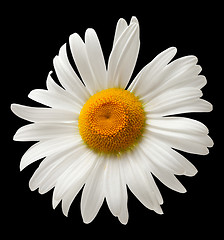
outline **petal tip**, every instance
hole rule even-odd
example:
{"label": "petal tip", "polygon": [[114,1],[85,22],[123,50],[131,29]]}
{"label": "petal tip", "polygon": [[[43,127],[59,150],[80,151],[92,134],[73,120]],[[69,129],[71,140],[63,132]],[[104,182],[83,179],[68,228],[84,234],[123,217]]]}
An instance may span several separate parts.
{"label": "petal tip", "polygon": [[33,90],[28,94],[28,98],[32,99],[35,93],[35,91]]}
{"label": "petal tip", "polygon": [[14,114],[18,116],[17,112],[19,111],[19,106],[21,105],[17,104],[14,103],[10,105],[10,109]]}
{"label": "petal tip", "polygon": [[19,131],[17,131],[13,137],[14,142],[15,141],[19,141],[17,132]]}
{"label": "petal tip", "polygon": [[11,111],[14,112],[15,106],[17,104],[11,104],[10,107]]}
{"label": "petal tip", "polygon": [[63,210],[62,208],[62,211],[64,215],[64,216],[68,217],[68,210]]}
{"label": "petal tip", "polygon": [[181,193],[186,193],[187,192],[186,188],[182,187],[184,188],[179,191]]}
{"label": "petal tip", "polygon": [[[54,196],[52,197],[52,207],[54,209],[56,208],[61,200],[61,199],[58,200],[54,198]],[[66,215],[64,214],[64,215]],[[64,213],[64,212],[63,212]]]}
{"label": "petal tip", "polygon": [[88,219],[84,217],[83,218],[83,223],[88,224],[92,222],[92,219]]}
{"label": "petal tip", "polygon": [[139,23],[137,17],[136,16],[132,16],[130,23],[134,23],[138,24]]}
{"label": "petal tip", "polygon": [[19,167],[21,172],[25,167],[26,166],[22,163],[20,163],[20,166]]}
{"label": "petal tip", "polygon": [[168,49],[173,52],[174,56],[177,52],[177,48],[173,46],[169,48]]}
{"label": "petal tip", "polygon": [[212,111],[213,111],[213,106],[210,102],[210,106],[209,110]]}
{"label": "petal tip", "polygon": [[32,181],[31,182],[32,178],[31,178],[29,182],[29,187],[31,191],[35,191],[38,187],[34,185]]}

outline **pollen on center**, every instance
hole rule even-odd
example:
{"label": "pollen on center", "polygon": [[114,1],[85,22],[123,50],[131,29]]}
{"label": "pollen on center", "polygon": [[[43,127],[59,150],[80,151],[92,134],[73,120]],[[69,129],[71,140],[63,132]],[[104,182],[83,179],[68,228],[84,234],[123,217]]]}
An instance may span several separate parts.
{"label": "pollen on center", "polygon": [[114,154],[118,154],[129,149],[132,149],[137,143],[143,133],[145,122],[145,113],[142,104],[136,96],[132,93],[130,91],[118,88],[110,88],[99,92],[90,97],[84,105],[80,113],[78,125],[80,134],[84,142],[92,149],[97,152]]}

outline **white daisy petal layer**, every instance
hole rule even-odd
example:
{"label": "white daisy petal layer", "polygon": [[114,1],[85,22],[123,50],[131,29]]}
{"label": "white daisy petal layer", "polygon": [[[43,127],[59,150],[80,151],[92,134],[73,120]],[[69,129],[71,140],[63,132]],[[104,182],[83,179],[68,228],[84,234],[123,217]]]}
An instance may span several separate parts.
{"label": "white daisy petal layer", "polygon": [[58,78],[63,87],[75,97],[78,102],[82,105],[86,102],[90,95],[87,89],[82,83],[71,66],[68,59],[66,49],[66,44],[65,44],[60,48],[59,55],[55,57],[53,61],[55,70]]}
{"label": "white daisy petal layer", "polygon": [[169,150],[171,148],[164,144],[161,145],[160,142],[156,141],[151,136],[150,139],[146,139],[146,136],[145,138],[141,143],[142,147],[146,148],[145,149],[145,152],[149,155],[153,163],[159,167],[166,168],[167,171],[169,171],[174,174],[180,174],[178,175],[184,174],[185,170],[183,166],[181,164],[173,155]]}
{"label": "white daisy petal layer", "polygon": [[78,129],[78,123],[76,120],[76,123],[37,123],[26,125],[18,129],[15,135],[14,136],[13,140],[18,141],[37,141],[61,137],[70,136],[72,137],[75,133],[78,134],[77,127]]}
{"label": "white daisy petal layer", "polygon": [[113,46],[115,45],[117,41],[128,26],[128,25],[125,19],[121,18],[120,18],[117,23],[114,37]]}
{"label": "white daisy petal layer", "polygon": [[120,181],[122,185],[122,190],[121,188],[122,194],[122,199],[121,210],[118,216],[119,221],[123,224],[127,224],[129,217],[128,209],[127,204],[128,197],[127,193],[127,189],[125,179],[125,168],[124,170],[121,162],[122,161],[121,158],[119,163],[120,171]]}
{"label": "white daisy petal layer", "polygon": [[133,81],[129,87],[128,90],[133,91],[138,96],[143,96],[154,88],[154,86],[156,83],[155,79],[158,74],[172,59],[175,55],[177,51],[178,50],[174,47],[170,47],[158,55],[147,65],[142,69]]}
{"label": "white daisy petal layer", "polygon": [[19,117],[32,122],[72,122],[76,120],[78,120],[78,114],[75,114],[74,112],[62,110],[61,109],[45,108],[31,107],[18,104],[11,104],[11,109],[15,115],[16,114]]}
{"label": "white daisy petal layer", "polygon": [[213,147],[213,142],[211,138],[207,135],[208,131],[206,127],[201,123],[197,121],[189,119],[176,117],[167,117],[169,118],[152,119],[147,121],[148,126],[146,128],[148,132],[148,136],[152,135],[153,136],[172,147],[186,152],[203,155],[208,154],[208,147]]}
{"label": "white daisy petal layer", "polygon": [[[77,178],[72,180],[73,182],[71,186],[69,188],[64,194],[62,200],[62,209],[65,216],[69,215],[68,214],[69,209],[72,203],[72,202],[82,187],[86,182],[88,178],[98,161],[98,156],[95,154],[91,152],[88,152],[88,155],[81,156],[85,158],[84,163],[81,164],[85,164],[85,168],[80,176],[80,177]],[[88,160],[91,158],[91,161]],[[76,172],[72,173],[75,174],[75,173]]]}
{"label": "white daisy petal layer", "polygon": [[79,144],[78,144],[74,146],[73,146],[68,149],[62,150],[64,151],[57,152],[46,157],[41,163],[38,168],[35,172],[30,180],[29,185],[31,190],[35,190],[35,189],[39,188],[39,192],[42,194],[45,193],[55,186],[57,180],[60,175],[74,162],[74,158],[80,155],[80,149],[83,149],[83,145]]}
{"label": "white daisy petal layer", "polygon": [[87,29],[85,36],[85,44],[80,36],[76,33],[71,35],[69,39],[72,55],[81,76],[88,90],[92,95],[98,91],[105,88],[106,80],[106,68],[104,59],[102,51],[97,35],[93,29]]}
{"label": "white daisy petal layer", "polygon": [[[53,95],[54,95],[59,98],[67,99],[67,102],[73,102],[80,110],[85,102],[84,99],[88,99],[90,95],[86,92],[88,91],[84,91],[84,94],[77,86],[77,91],[80,91],[81,95],[79,98],[79,94],[77,94],[71,93],[60,86],[55,82],[51,76],[51,73],[53,72],[50,71],[47,77],[46,85],[47,85],[48,92]],[[84,86],[82,87],[86,89]],[[34,99],[33,99],[33,100],[37,101]],[[35,89],[34,91],[36,91]],[[29,95],[28,96],[29,98]]]}
{"label": "white daisy petal layer", "polygon": [[[84,146],[83,147],[78,149],[79,150],[69,156],[70,160],[70,163],[64,171],[62,171],[60,176],[57,177],[57,179],[53,195],[53,203],[58,203],[61,199],[62,201],[62,207],[63,213],[67,216],[70,206],[75,197],[86,181],[87,178],[94,167],[95,166],[97,157],[88,149]],[[91,161],[89,160],[91,157]]]}
{"label": "white daisy petal layer", "polygon": [[52,72],[53,71],[50,71],[47,77],[46,83],[47,89],[50,92],[52,92],[56,94],[62,95],[66,95],[67,97],[71,97],[71,99],[73,99],[73,95],[71,94],[56,83],[51,76]]}
{"label": "white daisy petal layer", "polygon": [[137,150],[138,152],[139,158],[140,156],[143,162],[144,160],[145,168],[145,169],[153,173],[162,183],[168,187],[173,190],[181,193],[185,193],[186,191],[186,189],[184,187],[174,175],[174,174],[168,171],[164,168],[160,166],[156,165],[152,159],[151,155],[149,155],[147,151],[148,147],[148,146],[139,145],[141,150]]}
{"label": "white daisy petal layer", "polygon": [[145,79],[141,81],[154,82],[154,86],[149,89],[147,84],[142,91],[141,99],[147,102],[148,101],[161,94],[165,91],[176,89],[180,88],[191,87],[198,89],[202,88],[206,83],[206,79],[202,76],[198,76],[201,70],[200,66],[196,65],[198,59],[194,56],[187,56],[178,59],[172,62],[163,68],[158,71],[153,80],[148,78],[147,74]]}
{"label": "white daisy petal layer", "polygon": [[40,89],[36,89],[36,90],[31,91],[28,97],[35,101],[47,106],[57,109],[59,109],[75,112],[73,113],[79,114],[81,109],[81,106],[76,103],[73,99],[69,98],[70,97],[65,94],[62,94],[50,91]]}
{"label": "white daisy petal layer", "polygon": [[88,177],[82,193],[81,204],[81,212],[84,223],[89,223],[94,219],[103,203],[104,197],[104,191],[105,167],[105,163],[104,158],[99,158],[98,161]]}
{"label": "white daisy petal layer", "polygon": [[129,81],[135,65],[137,58],[139,50],[140,45],[139,36],[139,26],[137,22],[133,21],[122,33],[119,37],[115,43],[109,57],[108,64],[108,71],[107,88],[117,87],[120,88],[125,88],[127,85]]}
{"label": "white daisy petal layer", "polygon": [[72,135],[74,136],[69,136],[58,138],[50,139],[41,141],[33,145],[26,151],[21,160],[20,165],[20,169],[22,170],[27,166],[32,163],[42,158],[58,152],[63,151],[77,145],[78,144],[82,143],[82,139],[78,136]]}
{"label": "white daisy petal layer", "polygon": [[125,159],[124,157],[122,160],[123,169],[125,170],[125,176],[126,182],[129,188],[144,206],[160,214],[162,214],[163,213],[161,208],[160,205],[163,202],[162,197],[155,183],[150,174],[150,171],[146,172],[147,166],[140,158],[140,156],[137,151],[133,151],[132,154],[128,154]]}
{"label": "white daisy petal layer", "polygon": [[208,112],[212,110],[212,105],[208,102],[199,98],[202,96],[202,92],[200,90],[193,88],[183,88],[179,89],[175,89],[171,91],[167,91],[151,100],[145,104],[145,108],[146,113],[153,115],[157,115],[164,116],[177,114],[191,112]]}
{"label": "white daisy petal layer", "polygon": [[[122,18],[120,18],[117,23],[117,24],[114,37],[113,46],[115,45],[117,41],[120,37],[124,31],[125,31],[128,26],[127,22]],[[133,23],[139,24],[138,23],[138,22],[137,18],[133,16],[131,19],[130,24]]]}
{"label": "white daisy petal layer", "polygon": [[91,66],[93,77],[95,82],[98,82],[100,89],[101,90],[106,88],[106,67],[104,58],[100,43],[96,33],[93,29],[90,28],[86,30],[85,39],[86,49],[87,53],[89,62]]}
{"label": "white daisy petal layer", "polygon": [[105,175],[105,192],[106,198],[109,208],[113,214],[115,216],[119,216],[122,210],[122,207],[126,208],[128,208],[124,206],[127,204],[127,196],[126,185],[121,175],[120,167],[120,163],[121,159],[114,158],[110,156],[107,160],[106,170]]}
{"label": "white daisy petal layer", "polygon": [[143,140],[142,142],[142,146],[146,149],[144,151],[149,155],[152,162],[159,167],[165,168],[168,171],[174,174],[179,174],[177,175],[183,174],[187,176],[193,176],[197,173],[197,169],[183,156],[171,148],[170,146],[155,138],[151,135],[145,136],[144,142]]}
{"label": "white daisy petal layer", "polygon": [[150,160],[153,164],[157,166],[165,169],[171,173],[173,174],[191,176],[195,175],[197,173],[197,169],[183,156],[174,150],[168,145],[157,139],[151,135],[150,134],[147,136],[145,136],[144,140],[141,142],[141,146],[144,148],[144,152],[148,155],[150,156]]}
{"label": "white daisy petal layer", "polygon": [[94,158],[90,159],[94,161],[89,161],[89,157],[92,157],[90,151],[83,146],[81,148],[77,149],[78,151],[72,153],[68,158],[70,162],[62,172],[60,168],[59,167],[60,174],[57,178],[55,182],[55,186],[52,198],[52,204],[54,209],[62,199],[62,210],[65,216],[67,216],[71,204],[74,199],[84,184],[89,173],[91,169],[94,165],[95,164],[95,160]]}

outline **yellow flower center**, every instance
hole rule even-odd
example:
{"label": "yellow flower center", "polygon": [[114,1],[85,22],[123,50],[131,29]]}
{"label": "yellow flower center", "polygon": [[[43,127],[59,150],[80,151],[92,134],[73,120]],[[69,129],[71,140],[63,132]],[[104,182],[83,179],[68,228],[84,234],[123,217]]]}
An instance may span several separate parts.
{"label": "yellow flower center", "polygon": [[122,152],[133,148],[137,143],[143,133],[145,122],[145,115],[142,104],[135,95],[127,90],[116,88],[110,88],[99,92],[90,97],[84,105],[80,113],[79,120],[79,131],[83,140],[89,147],[97,152],[104,153],[120,154]]}

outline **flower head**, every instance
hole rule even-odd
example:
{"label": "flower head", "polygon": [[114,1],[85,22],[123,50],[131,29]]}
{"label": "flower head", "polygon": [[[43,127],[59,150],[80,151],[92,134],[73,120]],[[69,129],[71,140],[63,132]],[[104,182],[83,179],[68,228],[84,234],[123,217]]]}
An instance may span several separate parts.
{"label": "flower head", "polygon": [[174,175],[194,176],[197,170],[191,163],[175,149],[190,153],[203,155],[208,153],[208,147],[212,147],[213,142],[208,135],[208,129],[200,122],[189,118],[172,116],[176,114],[194,112],[208,112],[212,110],[212,105],[201,98],[202,94],[201,88],[206,84],[206,78],[200,74],[201,69],[195,56],[186,56],[170,62],[175,55],[177,50],[173,47],[169,48],[161,53],[142,69],[127,89],[137,58],[140,44],[138,20],[133,16],[129,25],[124,19],[120,19],[117,24],[112,48],[107,67],[106,66],[98,37],[93,29],[87,29],[84,42],[77,33],[70,36],[69,41],[71,52],[81,78],[77,74],[72,67],[67,55],[66,44],[62,46],[58,55],[53,59],[54,68],[61,86],[54,81],[49,73],[47,79],[47,90],[36,89],[30,92],[29,98],[48,107],[30,107],[12,103],[11,109],[18,116],[33,123],[21,127],[14,136],[14,140],[21,141],[38,141],[26,151],[22,158],[20,166],[21,170],[30,164],[40,159],[44,158],[30,180],[29,186],[31,190],[39,189],[39,193],[45,193],[54,187],[53,204],[54,209],[61,201],[63,213],[67,216],[71,204],[79,191],[83,187],[81,202],[81,211],[84,223],[89,223],[94,219],[105,199],[112,214],[118,217],[121,223],[126,224],[128,220],[127,197],[127,186],[144,206],[160,214],[163,213],[161,206],[163,199],[153,177],[157,178],[168,187],[179,192],[186,192],[185,188]]}

